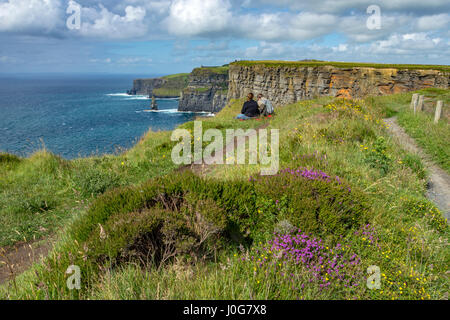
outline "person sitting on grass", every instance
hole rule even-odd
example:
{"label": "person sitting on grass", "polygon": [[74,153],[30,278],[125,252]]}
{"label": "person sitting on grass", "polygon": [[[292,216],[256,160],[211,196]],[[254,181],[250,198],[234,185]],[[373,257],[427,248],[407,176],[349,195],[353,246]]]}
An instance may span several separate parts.
{"label": "person sitting on grass", "polygon": [[261,114],[260,113],[257,102],[253,100],[254,96],[252,92],[247,95],[247,100],[244,104],[240,114],[236,117],[236,119],[245,120],[251,119],[259,116]]}
{"label": "person sitting on grass", "polygon": [[274,112],[273,107],[271,101],[266,98],[261,94],[258,94],[258,101],[257,101],[259,108],[260,114],[265,117],[268,116],[270,117],[273,112]]}

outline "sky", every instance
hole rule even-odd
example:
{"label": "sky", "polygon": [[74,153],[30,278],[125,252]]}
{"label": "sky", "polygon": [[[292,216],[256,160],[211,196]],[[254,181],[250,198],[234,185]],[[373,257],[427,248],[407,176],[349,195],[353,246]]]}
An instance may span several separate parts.
{"label": "sky", "polygon": [[450,61],[450,0],[316,0],[312,1],[286,0],[115,0],[108,1],[88,0],[0,0],[0,73],[91,73],[166,74],[191,71],[195,67],[221,65],[237,60],[290,60],[315,59],[333,61],[427,64],[439,64],[448,65]]}

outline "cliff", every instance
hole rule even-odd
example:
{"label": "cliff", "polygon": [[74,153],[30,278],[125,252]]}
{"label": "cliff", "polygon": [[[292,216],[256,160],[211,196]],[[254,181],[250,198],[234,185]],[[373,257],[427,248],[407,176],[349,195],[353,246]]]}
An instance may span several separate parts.
{"label": "cliff", "polygon": [[221,67],[203,67],[194,69],[189,76],[189,82],[187,87],[182,92],[179,104],[179,111],[210,112],[218,112],[226,105],[228,92],[228,66]]}
{"label": "cliff", "polygon": [[181,91],[187,86],[188,82],[188,74],[182,73],[163,77],[159,78],[143,79],[137,79],[133,81],[133,88],[127,92],[133,95],[154,95],[161,98],[164,97],[178,97],[181,95]]}
{"label": "cliff", "polygon": [[361,98],[367,95],[380,95],[398,93],[432,87],[448,89],[450,82],[450,66],[416,65],[399,65],[310,61],[293,62],[281,61],[241,61],[220,67],[203,67],[194,69],[190,74],[179,74],[153,79],[136,79],[130,94],[154,94],[158,97],[180,97],[179,106],[179,111],[208,112],[218,112],[232,99],[245,97],[248,92],[261,93],[270,99],[277,106],[284,105],[319,96],[329,96],[353,98]]}
{"label": "cliff", "polygon": [[287,62],[241,61],[230,64],[229,71],[229,86],[227,100],[241,98],[249,92],[256,94],[261,93],[273,101],[274,105],[283,105],[320,96],[329,96],[359,98],[368,95],[379,95],[397,93],[430,87],[449,88],[450,80],[450,71],[448,66],[393,65],[360,64],[319,62]]}

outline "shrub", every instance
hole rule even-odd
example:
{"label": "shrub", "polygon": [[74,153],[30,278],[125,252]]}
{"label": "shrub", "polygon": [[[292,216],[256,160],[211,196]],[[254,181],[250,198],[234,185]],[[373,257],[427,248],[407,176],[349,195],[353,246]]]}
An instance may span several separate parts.
{"label": "shrub", "polygon": [[114,266],[120,263],[132,261],[139,262],[145,265],[152,265],[161,266],[176,256],[186,254],[199,258],[209,256],[215,248],[216,242],[225,225],[223,219],[219,218],[221,210],[211,202],[205,201],[194,207],[188,206],[184,207],[179,211],[172,211],[156,207],[140,211],[123,214],[116,214],[110,217],[104,227],[100,224],[92,232],[86,245],[89,250],[88,258],[97,263],[104,264],[108,262]]}
{"label": "shrub", "polygon": [[308,289],[318,285],[319,290],[332,289],[350,292],[360,285],[362,276],[361,259],[358,255],[350,251],[349,245],[338,243],[329,248],[322,239],[313,237],[299,229],[300,230],[284,234],[276,234],[263,245],[255,247],[240,260],[245,264],[251,264],[256,275],[280,275],[272,277],[283,283],[298,295],[302,295]]}
{"label": "shrub", "polygon": [[132,261],[161,266],[175,256],[186,255],[199,259],[207,258],[231,241],[243,244],[268,238],[278,223],[282,220],[304,230],[335,239],[365,222],[369,212],[361,193],[346,186],[338,177],[332,178],[325,173],[304,169],[299,171],[286,170],[276,176],[259,178],[248,181],[224,181],[200,178],[191,172],[173,173],[163,177],[153,179],[139,186],[114,189],[98,197],[91,205],[87,213],[75,222],[69,231],[70,238],[75,240],[48,261],[44,278],[54,278],[55,269],[66,268],[71,264],[80,265],[83,275],[91,277],[86,286],[98,276],[100,270]]}
{"label": "shrub", "polygon": [[[312,169],[299,168],[297,169],[286,169],[276,176],[268,177],[263,177],[255,184],[259,199],[259,212],[264,218],[260,220],[255,217],[254,226],[254,232],[265,232],[258,228],[263,226],[267,215],[275,216],[274,221],[287,220],[295,226],[314,234],[335,238],[357,228],[370,218],[371,210],[363,193],[344,184],[339,177],[331,177],[323,172]],[[261,209],[267,211],[262,213]]]}
{"label": "shrub", "polygon": [[428,200],[418,199],[414,197],[408,197],[403,199],[402,209],[410,216],[416,218],[425,218],[430,226],[440,232],[448,231],[448,226],[447,221],[437,207]]}
{"label": "shrub", "polygon": [[376,168],[380,170],[383,175],[386,175],[389,171],[391,163],[391,159],[386,152],[387,147],[385,138],[380,136],[376,140],[372,149],[369,148],[365,149],[365,160],[372,168]]}
{"label": "shrub", "polygon": [[6,153],[0,153],[0,164],[15,164],[20,162],[21,160],[20,158],[14,155]]}

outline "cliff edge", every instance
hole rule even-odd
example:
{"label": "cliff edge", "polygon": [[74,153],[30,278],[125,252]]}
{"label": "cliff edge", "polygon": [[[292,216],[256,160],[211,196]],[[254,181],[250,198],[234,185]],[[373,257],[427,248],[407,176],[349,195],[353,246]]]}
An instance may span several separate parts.
{"label": "cliff edge", "polygon": [[359,98],[369,95],[380,95],[404,92],[431,87],[435,87],[447,89],[450,83],[450,66],[408,65],[392,65],[357,63],[321,62],[294,62],[272,61],[240,61],[229,64],[229,84],[227,100],[242,98],[249,92],[256,94],[261,93],[272,100],[274,104],[279,106],[294,103],[300,100],[311,99],[320,96],[330,96],[352,98]]}

